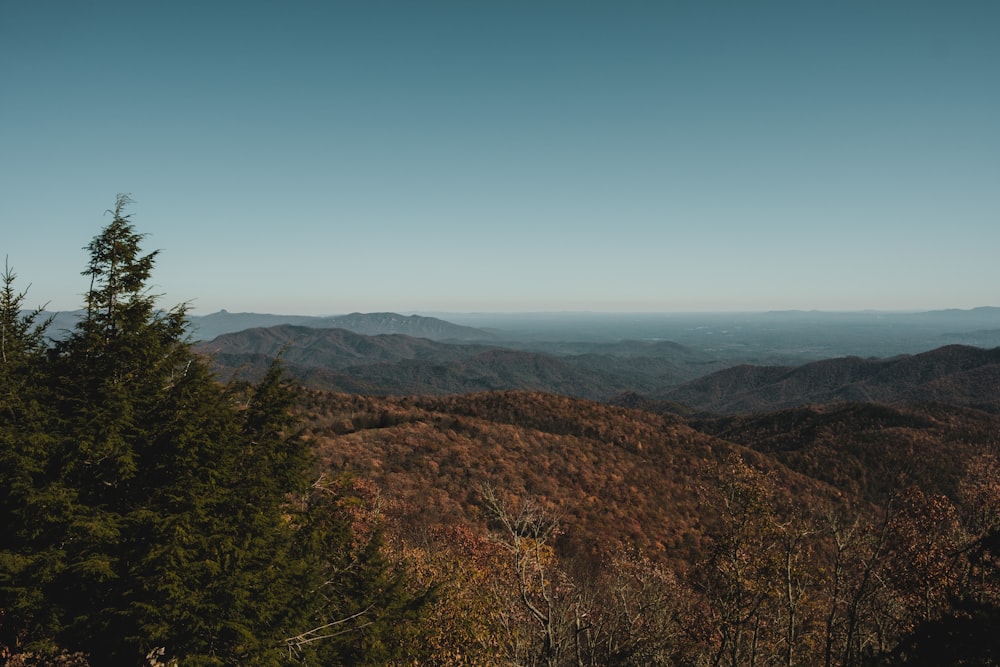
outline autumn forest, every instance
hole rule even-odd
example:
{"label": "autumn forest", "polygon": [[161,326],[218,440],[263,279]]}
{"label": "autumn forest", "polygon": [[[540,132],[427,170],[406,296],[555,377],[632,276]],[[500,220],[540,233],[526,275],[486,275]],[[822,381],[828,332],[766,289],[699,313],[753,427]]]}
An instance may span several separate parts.
{"label": "autumn forest", "polygon": [[[1000,415],[992,356],[977,350],[975,389],[918,395],[900,385],[851,400],[783,387],[780,410],[759,399],[776,386],[763,383],[752,407],[715,411],[629,392],[600,400],[550,391],[504,390],[398,395],[337,391],[296,380],[279,355],[259,361],[254,376],[222,375],[212,357],[189,340],[186,307],[163,308],[148,290],[158,252],[147,252],[120,196],[111,221],[89,244],[84,315],[66,337],[52,337],[44,311],[27,311],[17,275],[7,266],[0,303],[0,517],[0,662],[10,665],[210,665],[647,666],[735,667],[742,666],[997,665],[1000,656]],[[918,360],[940,365],[964,351],[951,350]],[[704,384],[700,391],[718,401],[720,386]]]}

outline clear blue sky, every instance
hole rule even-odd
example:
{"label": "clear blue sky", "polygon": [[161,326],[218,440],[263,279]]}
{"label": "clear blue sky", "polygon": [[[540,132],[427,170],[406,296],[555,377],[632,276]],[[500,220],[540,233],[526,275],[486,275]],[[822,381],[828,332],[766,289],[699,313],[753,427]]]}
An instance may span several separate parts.
{"label": "clear blue sky", "polygon": [[0,0],[0,248],[28,290],[28,303],[62,311],[80,306],[87,244],[104,224],[117,192],[131,193],[133,222],[161,254],[154,279],[165,306],[189,300],[198,314],[217,310],[295,313],[582,310],[643,311],[914,309],[1000,305],[1000,2],[984,1],[775,2],[368,0],[350,2],[92,1]]}

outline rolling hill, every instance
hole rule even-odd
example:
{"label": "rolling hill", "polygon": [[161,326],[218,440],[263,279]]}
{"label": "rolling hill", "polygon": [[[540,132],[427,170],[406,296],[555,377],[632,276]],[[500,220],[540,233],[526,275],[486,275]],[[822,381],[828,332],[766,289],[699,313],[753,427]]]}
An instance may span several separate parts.
{"label": "rolling hill", "polygon": [[936,405],[902,409],[866,404],[805,407],[771,413],[702,419],[661,414],[539,392],[506,391],[435,397],[380,397],[309,391],[303,397],[304,436],[312,442],[321,469],[333,474],[346,471],[377,483],[404,530],[459,523],[483,527],[478,493],[483,483],[538,500],[566,524],[565,550],[599,549],[609,553],[631,547],[690,565],[696,558],[715,517],[705,498],[718,488],[727,461],[735,455],[770,473],[772,482],[801,508],[820,502],[847,503],[858,507],[883,505],[892,492],[914,482],[929,491],[954,497],[967,463],[979,454],[1000,448],[1000,416],[974,410]]}
{"label": "rolling hill", "polygon": [[[211,356],[220,378],[260,378],[272,360],[280,355],[290,375],[303,384],[313,388],[378,395],[449,394],[491,390],[517,389],[548,392],[593,399],[605,399],[626,391],[649,392],[687,380],[724,366],[710,357],[675,344],[646,345],[632,342],[622,342],[620,354],[596,354],[558,355],[472,343],[447,343],[399,334],[363,335],[340,329],[326,329],[288,325],[250,329],[221,336],[195,346],[198,351]],[[652,356],[637,356],[642,350]]]}
{"label": "rolling hill", "polygon": [[937,402],[1000,412],[1000,347],[989,350],[967,346],[951,345],[919,354],[882,359],[865,359],[850,357],[824,360],[793,367],[742,365],[720,371],[656,394],[654,398],[671,401],[709,412],[726,413],[765,412],[814,403],[865,402],[896,404],[919,402]]}
{"label": "rolling hill", "polygon": [[458,325],[438,318],[415,315],[402,315],[395,313],[356,313],[328,316],[305,316],[250,313],[231,313],[225,310],[207,315],[190,317],[192,336],[198,340],[211,340],[221,335],[251,329],[290,325],[323,329],[338,328],[365,335],[400,334],[440,341],[486,342],[495,340],[495,336],[489,332],[473,327]]}
{"label": "rolling hill", "polygon": [[479,493],[483,483],[537,500],[567,525],[562,547],[570,551],[616,553],[628,548],[638,548],[673,559],[694,558],[710,518],[704,513],[702,487],[712,484],[728,455],[738,454],[775,473],[783,487],[801,494],[831,494],[829,486],[798,473],[749,447],[701,432],[678,418],[538,392],[490,392],[442,397],[387,398],[313,391],[304,398],[305,436],[312,442],[321,468],[334,474],[345,470],[377,483],[400,524],[410,530],[457,523],[483,527]]}

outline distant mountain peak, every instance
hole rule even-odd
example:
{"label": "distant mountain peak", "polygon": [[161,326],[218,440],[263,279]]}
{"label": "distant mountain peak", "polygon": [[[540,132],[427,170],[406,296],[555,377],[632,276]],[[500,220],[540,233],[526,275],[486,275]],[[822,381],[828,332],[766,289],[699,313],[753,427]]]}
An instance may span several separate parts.
{"label": "distant mountain peak", "polygon": [[732,414],[781,410],[812,403],[873,402],[888,404],[898,404],[916,401],[931,401],[1000,412],[1000,348],[988,349],[956,344],[952,344],[914,355],[905,354],[886,359],[867,359],[851,356],[821,360],[793,367],[741,365],[710,374],[661,393],[657,398],[670,400],[711,412]]}
{"label": "distant mountain peak", "polygon": [[410,336],[440,341],[488,342],[496,339],[492,333],[472,327],[454,324],[438,318],[415,315],[403,315],[391,312],[365,313],[356,312],[346,315],[322,316],[306,316],[251,313],[231,313],[224,309],[210,315],[189,317],[193,336],[200,340],[211,340],[220,335],[258,328],[266,328],[288,324],[321,329],[338,328],[366,335],[402,333]]}

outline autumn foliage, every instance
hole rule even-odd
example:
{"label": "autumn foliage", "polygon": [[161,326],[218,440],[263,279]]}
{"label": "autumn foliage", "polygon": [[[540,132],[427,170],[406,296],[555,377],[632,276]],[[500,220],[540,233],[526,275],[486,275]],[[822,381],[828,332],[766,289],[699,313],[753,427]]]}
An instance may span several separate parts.
{"label": "autumn foliage", "polygon": [[992,635],[974,630],[1000,601],[996,553],[1000,495],[995,438],[1000,420],[988,414],[942,406],[886,408],[861,404],[719,420],[685,418],[532,392],[498,392],[446,397],[375,398],[315,391],[302,396],[305,433],[323,466],[369,478],[383,491],[386,523],[398,556],[425,584],[440,583],[441,596],[432,615],[438,634],[419,664],[857,665],[913,659],[906,649],[937,624],[967,620],[972,629],[964,647],[988,644]]}

